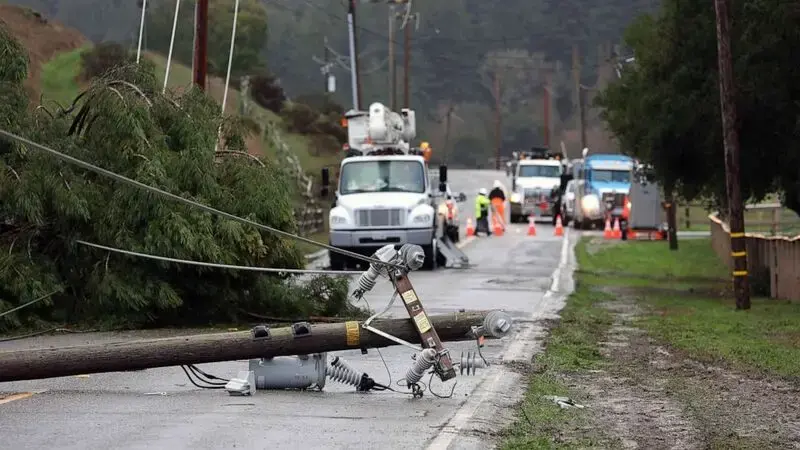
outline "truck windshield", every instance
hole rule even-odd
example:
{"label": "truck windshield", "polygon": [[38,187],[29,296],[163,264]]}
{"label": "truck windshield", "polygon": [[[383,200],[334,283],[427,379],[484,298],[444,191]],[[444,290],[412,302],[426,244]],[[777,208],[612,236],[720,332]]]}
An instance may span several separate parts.
{"label": "truck windshield", "polygon": [[519,165],[519,177],[559,177],[561,174],[561,166],[545,165]]}
{"label": "truck windshield", "polygon": [[592,169],[590,173],[590,180],[597,182],[629,183],[631,179],[631,172],[626,170],[602,170]]}
{"label": "truck windshield", "polygon": [[362,161],[345,163],[340,174],[340,194],[344,195],[356,193],[381,192],[401,192],[424,193],[426,188],[425,184],[424,167],[420,162],[414,161],[382,160],[384,161]]}

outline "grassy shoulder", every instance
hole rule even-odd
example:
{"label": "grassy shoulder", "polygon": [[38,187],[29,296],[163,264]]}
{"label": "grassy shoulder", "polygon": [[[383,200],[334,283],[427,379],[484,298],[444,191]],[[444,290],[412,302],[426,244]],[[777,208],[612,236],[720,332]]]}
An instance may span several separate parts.
{"label": "grassy shoulder", "polygon": [[[584,423],[593,420],[591,409],[561,409],[545,396],[564,396],[574,398],[579,404],[586,395],[579,380],[594,378],[599,370],[613,372],[626,369],[606,355],[601,346],[615,321],[610,309],[627,299],[634,303],[638,311],[631,323],[660,345],[689,359],[760,377],[789,380],[796,383],[800,378],[800,304],[754,297],[751,311],[736,311],[729,290],[730,281],[727,268],[717,260],[707,239],[683,240],[678,251],[670,251],[664,242],[621,242],[584,238],[575,249],[580,270],[576,275],[577,287],[562,313],[562,318],[552,330],[543,354],[537,357],[529,381],[528,390],[520,406],[519,418],[506,433],[502,447],[507,449],[564,448],[615,448],[620,446],[616,436],[606,434],[608,430],[598,426],[590,432],[575,431],[589,429]],[[690,410],[689,406],[675,390],[677,401]]]}

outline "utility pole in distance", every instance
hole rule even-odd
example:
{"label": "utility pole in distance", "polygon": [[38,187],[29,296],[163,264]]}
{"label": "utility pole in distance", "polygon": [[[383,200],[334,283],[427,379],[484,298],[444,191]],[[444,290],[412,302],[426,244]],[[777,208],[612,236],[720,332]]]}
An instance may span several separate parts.
{"label": "utility pole in distance", "polygon": [[718,55],[721,115],[724,139],[724,144],[727,200],[729,210],[730,246],[734,264],[732,276],[737,310],[741,309],[746,310],[751,308],[747,264],[746,242],[740,180],[740,146],[736,123],[735,89],[733,76],[732,57],[730,46],[729,0],[715,0],[717,42],[718,46]]}
{"label": "utility pole in distance", "polygon": [[415,15],[409,15],[407,21],[403,24],[404,32],[404,108],[410,108],[410,73],[411,33],[410,22],[416,19]]}
{"label": "utility pole in distance", "polygon": [[502,123],[501,100],[501,84],[499,74],[495,72],[493,77],[495,102],[495,169],[500,171],[500,152],[502,144]]}
{"label": "utility pole in distance", "polygon": [[208,35],[208,0],[197,0],[196,6],[194,54],[193,63],[193,81],[196,86],[205,91],[207,75],[207,57]]}
{"label": "utility pole in distance", "polygon": [[351,81],[353,104],[353,109],[360,111],[362,98],[361,93],[361,88],[359,72],[359,66],[356,19],[356,0],[349,0],[348,11],[348,28],[350,47]]}
{"label": "utility pole in distance", "polygon": [[396,14],[394,6],[390,4],[389,9],[389,34],[388,38],[389,52],[389,68],[390,106],[393,111],[397,111],[396,98],[396,67],[395,44],[395,34]]}

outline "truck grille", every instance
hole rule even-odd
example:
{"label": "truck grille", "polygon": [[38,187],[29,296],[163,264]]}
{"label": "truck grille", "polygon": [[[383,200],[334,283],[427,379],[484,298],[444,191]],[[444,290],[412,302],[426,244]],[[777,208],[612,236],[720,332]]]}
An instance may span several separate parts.
{"label": "truck grille", "polygon": [[627,194],[621,193],[604,193],[602,197],[603,204],[610,200],[613,201],[614,207],[623,207],[626,195]]}
{"label": "truck grille", "polygon": [[548,194],[549,194],[546,190],[539,188],[529,188],[524,190],[523,195],[523,200],[525,204],[535,203],[537,204],[544,201],[548,201]]}
{"label": "truck grille", "polygon": [[361,209],[356,211],[356,214],[358,226],[369,227],[376,227],[399,226],[404,225],[404,218],[405,214],[403,209]]}

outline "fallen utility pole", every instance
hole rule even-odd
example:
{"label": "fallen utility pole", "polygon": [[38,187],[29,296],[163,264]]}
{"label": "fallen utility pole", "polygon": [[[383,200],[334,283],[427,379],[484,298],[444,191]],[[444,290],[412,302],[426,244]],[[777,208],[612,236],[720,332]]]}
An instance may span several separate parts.
{"label": "fallen utility pole", "polygon": [[[152,368],[271,357],[309,354],[356,349],[379,348],[398,344],[394,341],[362,328],[362,322],[351,321],[334,324],[320,324],[296,323],[289,327],[271,329],[261,326],[249,331],[188,336],[91,345],[0,352],[0,382],[40,379],[95,373],[128,371]],[[508,330],[496,333],[492,330],[505,324],[484,323],[497,316],[488,311],[428,316],[442,341],[457,341],[474,340],[473,327],[484,327],[486,337],[500,336]],[[411,343],[420,343],[420,333],[411,318],[374,320],[372,326],[384,332]]]}

